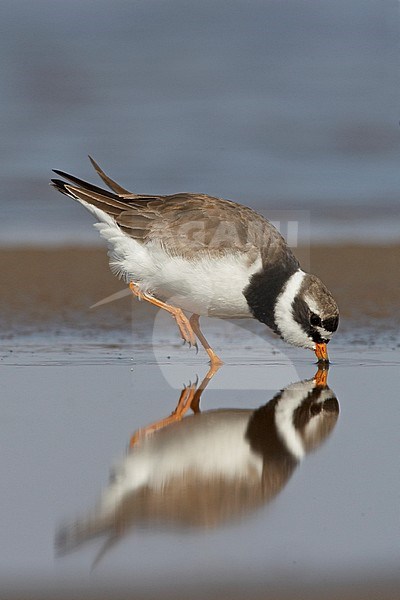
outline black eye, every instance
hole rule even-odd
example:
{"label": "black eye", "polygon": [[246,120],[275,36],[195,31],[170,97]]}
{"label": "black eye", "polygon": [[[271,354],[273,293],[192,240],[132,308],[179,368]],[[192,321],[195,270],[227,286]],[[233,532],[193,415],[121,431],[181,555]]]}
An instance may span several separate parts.
{"label": "black eye", "polygon": [[314,326],[320,326],[321,324],[321,320],[319,316],[314,313],[312,313],[310,317],[310,324]]}

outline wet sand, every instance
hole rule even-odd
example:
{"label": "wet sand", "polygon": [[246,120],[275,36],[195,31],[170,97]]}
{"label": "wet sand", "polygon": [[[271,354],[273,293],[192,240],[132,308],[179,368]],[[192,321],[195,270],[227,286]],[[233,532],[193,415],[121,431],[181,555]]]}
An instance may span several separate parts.
{"label": "wet sand", "polygon": [[[86,330],[124,330],[131,321],[132,300],[129,296],[93,310],[88,307],[104,298],[127,287],[110,273],[105,248],[76,248],[16,248],[0,250],[1,293],[0,298],[0,322],[4,335],[13,335],[17,332],[29,332],[57,327],[69,327]],[[369,245],[322,246],[300,249],[296,253],[305,268],[319,276],[332,291],[340,307],[343,327],[347,320],[361,322],[367,325],[373,321],[389,319],[392,326],[400,324],[400,284],[398,276],[400,253],[400,245],[377,246]],[[138,321],[154,312],[153,308],[135,302],[135,315]]]}

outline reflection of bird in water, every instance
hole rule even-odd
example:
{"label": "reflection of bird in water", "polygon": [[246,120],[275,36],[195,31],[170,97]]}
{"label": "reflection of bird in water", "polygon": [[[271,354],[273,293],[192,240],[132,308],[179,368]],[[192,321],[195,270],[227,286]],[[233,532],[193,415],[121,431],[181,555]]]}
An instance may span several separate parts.
{"label": "reflection of bird in water", "polygon": [[[331,432],[338,418],[339,406],[335,394],[326,386],[326,371],[319,371],[314,379],[294,383],[284,389],[265,405],[255,410],[245,409],[220,409],[194,414],[148,435],[141,436],[114,471],[98,506],[85,517],[71,525],[61,528],[57,535],[56,543],[59,553],[67,552],[92,537],[105,533],[110,534],[98,558],[130,528],[136,525],[162,525],[202,527],[214,527],[227,521],[237,519],[273,499],[285,485],[299,462],[308,452],[317,448]],[[195,398],[190,392],[196,386],[190,386],[185,397]]]}

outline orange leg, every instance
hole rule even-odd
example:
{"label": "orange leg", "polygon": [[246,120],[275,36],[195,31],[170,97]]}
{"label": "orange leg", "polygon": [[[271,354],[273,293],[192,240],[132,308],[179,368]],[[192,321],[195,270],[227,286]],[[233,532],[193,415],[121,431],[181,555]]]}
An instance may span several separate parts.
{"label": "orange leg", "polygon": [[148,435],[157,431],[173,423],[181,420],[187,412],[189,408],[195,413],[200,413],[200,401],[202,393],[218,370],[219,366],[210,367],[210,368],[200,385],[197,388],[197,382],[186,387],[184,387],[180,395],[176,409],[167,417],[162,419],[135,432],[131,437],[129,447],[131,448],[139,443],[144,438]]}
{"label": "orange leg", "polygon": [[134,433],[130,440],[129,448],[131,448],[139,442],[144,437],[173,423],[181,420],[186,413],[190,406],[195,393],[197,382],[195,384],[191,384],[187,387],[184,387],[181,393],[176,409],[169,416],[143,428]]}
{"label": "orange leg", "polygon": [[169,312],[174,318],[178,326],[182,339],[190,345],[188,346],[197,346],[195,335],[188,319],[181,309],[170,305],[159,300],[148,294],[141,292],[139,288],[135,283],[131,282],[129,286],[133,294],[141,300],[145,300],[152,304]]}
{"label": "orange leg", "polygon": [[[203,334],[200,329],[199,320],[199,315],[193,314],[189,320],[190,325],[192,329],[206,351],[210,359],[211,370],[215,369],[215,373],[223,363],[223,362],[217,355],[210,346],[207,340]],[[213,376],[214,372],[213,371],[210,378]]]}

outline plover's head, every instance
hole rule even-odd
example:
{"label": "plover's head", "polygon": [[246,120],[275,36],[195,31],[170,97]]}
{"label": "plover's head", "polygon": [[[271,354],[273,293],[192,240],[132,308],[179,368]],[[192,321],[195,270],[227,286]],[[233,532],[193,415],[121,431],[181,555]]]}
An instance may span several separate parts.
{"label": "plover's head", "polygon": [[289,343],[314,350],[319,361],[328,362],[326,346],[338,326],[339,318],[339,312],[337,304],[328,289],[317,277],[299,270],[290,276],[276,300],[274,311],[274,318],[276,329],[283,339]]}

